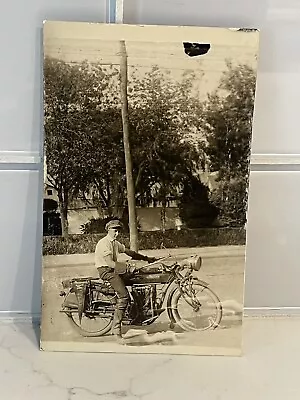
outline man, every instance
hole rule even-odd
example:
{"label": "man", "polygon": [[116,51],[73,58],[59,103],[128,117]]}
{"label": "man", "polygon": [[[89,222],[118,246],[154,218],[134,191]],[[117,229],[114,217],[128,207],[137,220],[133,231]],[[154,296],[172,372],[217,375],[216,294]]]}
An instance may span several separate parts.
{"label": "man", "polygon": [[120,253],[124,253],[136,260],[142,260],[150,262],[156,262],[156,258],[148,257],[133,251],[127,248],[117,240],[118,235],[124,225],[118,220],[111,220],[106,224],[105,228],[108,234],[97,243],[95,251],[95,264],[101,279],[108,281],[116,292],[118,298],[113,320],[111,334],[115,335],[119,340],[122,337],[121,332],[121,325],[123,317],[129,301],[129,293],[121,277],[117,272],[118,260],[118,256]]}

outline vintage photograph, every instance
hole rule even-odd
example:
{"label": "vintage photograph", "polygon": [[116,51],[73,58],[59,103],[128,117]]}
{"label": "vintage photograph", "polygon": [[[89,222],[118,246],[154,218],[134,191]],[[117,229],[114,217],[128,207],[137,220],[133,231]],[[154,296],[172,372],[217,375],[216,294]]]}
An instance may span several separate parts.
{"label": "vintage photograph", "polygon": [[43,78],[44,82],[44,168],[41,351],[66,351],[219,355],[241,355],[249,177],[259,43],[259,30],[200,27],[150,26],[45,21],[44,26]]}

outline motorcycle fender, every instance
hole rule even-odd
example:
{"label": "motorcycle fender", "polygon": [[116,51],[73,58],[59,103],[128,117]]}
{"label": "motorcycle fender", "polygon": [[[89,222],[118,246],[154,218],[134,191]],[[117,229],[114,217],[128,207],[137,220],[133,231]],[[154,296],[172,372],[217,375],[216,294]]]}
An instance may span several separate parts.
{"label": "motorcycle fender", "polygon": [[[175,283],[173,282],[169,285],[168,290],[169,288],[170,292],[167,299],[167,313],[169,318],[171,322],[175,323],[176,322],[174,318],[170,309],[171,307],[171,302],[173,294],[177,287],[178,286],[173,284]],[[193,278],[192,282],[196,282],[204,287],[208,287],[209,285],[208,283],[198,278]]]}
{"label": "motorcycle fender", "polygon": [[63,304],[64,307],[78,308],[78,301],[75,293],[73,292],[69,292],[65,297]]}
{"label": "motorcycle fender", "polygon": [[205,287],[208,287],[209,285],[210,284],[206,282],[197,278],[195,278],[194,277],[193,282],[196,282]]}

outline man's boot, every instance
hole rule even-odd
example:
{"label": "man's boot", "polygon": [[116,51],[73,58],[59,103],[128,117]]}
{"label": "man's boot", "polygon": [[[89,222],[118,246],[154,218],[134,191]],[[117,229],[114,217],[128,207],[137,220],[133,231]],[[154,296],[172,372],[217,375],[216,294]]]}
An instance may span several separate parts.
{"label": "man's boot", "polygon": [[121,325],[124,312],[124,311],[117,308],[116,307],[114,314],[111,331],[110,331],[112,335],[114,335],[117,340],[122,340],[122,338]]}

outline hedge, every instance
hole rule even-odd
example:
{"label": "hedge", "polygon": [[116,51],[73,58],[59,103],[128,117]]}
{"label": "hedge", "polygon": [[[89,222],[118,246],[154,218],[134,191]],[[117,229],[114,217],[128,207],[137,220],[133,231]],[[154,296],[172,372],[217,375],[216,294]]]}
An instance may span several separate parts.
{"label": "hedge", "polygon": [[[246,232],[243,226],[242,228],[213,228],[201,229],[169,230],[165,232],[160,231],[148,232],[139,232],[139,250],[156,249],[164,247],[168,248],[191,247],[217,246],[222,245],[245,245],[246,241]],[[97,242],[106,234],[79,234],[77,235],[71,235],[67,238],[59,237],[53,237],[45,236],[43,239],[43,255],[73,254],[79,254],[94,253]],[[118,239],[129,247],[129,239],[128,235],[121,234]]]}

